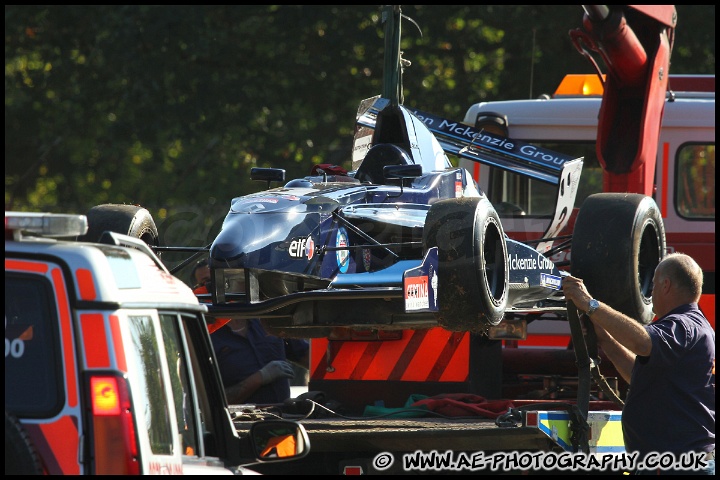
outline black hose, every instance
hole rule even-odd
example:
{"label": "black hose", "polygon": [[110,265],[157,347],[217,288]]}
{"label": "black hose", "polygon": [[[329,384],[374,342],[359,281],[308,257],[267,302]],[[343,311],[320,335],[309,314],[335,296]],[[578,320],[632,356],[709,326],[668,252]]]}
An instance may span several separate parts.
{"label": "black hose", "polygon": [[[577,406],[583,422],[585,425],[587,423],[591,385],[592,381],[591,374],[591,363],[577,308],[572,302],[568,301],[567,305],[568,319],[570,326],[572,342],[578,368],[578,381]],[[589,453],[589,446],[588,429],[580,428],[578,431],[578,438],[573,441],[573,447],[582,449],[583,453]]]}

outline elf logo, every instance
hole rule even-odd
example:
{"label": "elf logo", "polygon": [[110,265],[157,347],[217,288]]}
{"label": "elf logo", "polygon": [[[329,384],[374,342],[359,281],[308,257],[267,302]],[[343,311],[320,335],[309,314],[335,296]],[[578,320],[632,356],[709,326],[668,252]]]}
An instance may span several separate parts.
{"label": "elf logo", "polygon": [[297,259],[307,258],[308,260],[312,259],[314,255],[315,245],[313,240],[311,236],[303,238],[297,238],[292,240],[289,247],[288,252],[290,257]]}

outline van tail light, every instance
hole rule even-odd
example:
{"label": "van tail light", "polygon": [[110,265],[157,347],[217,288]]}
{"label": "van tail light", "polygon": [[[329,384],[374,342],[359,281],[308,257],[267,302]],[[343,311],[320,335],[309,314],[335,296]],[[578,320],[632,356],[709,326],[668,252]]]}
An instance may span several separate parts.
{"label": "van tail light", "polygon": [[140,474],[140,460],[138,454],[137,439],[131,409],[128,387],[125,379],[119,376],[109,376],[90,376],[90,389],[93,427],[92,442],[95,470],[94,474],[115,474],[136,475]]}

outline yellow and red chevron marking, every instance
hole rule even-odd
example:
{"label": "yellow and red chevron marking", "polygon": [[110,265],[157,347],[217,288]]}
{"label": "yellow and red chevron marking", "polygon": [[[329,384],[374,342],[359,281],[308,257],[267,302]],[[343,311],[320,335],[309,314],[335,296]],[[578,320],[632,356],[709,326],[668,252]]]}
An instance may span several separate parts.
{"label": "yellow and red chevron marking", "polygon": [[312,339],[311,346],[310,372],[312,380],[380,380],[434,382],[467,382],[469,371],[470,334],[462,332],[452,332],[439,328],[421,330],[403,330],[401,339],[377,341],[359,341],[329,340],[325,338]]}

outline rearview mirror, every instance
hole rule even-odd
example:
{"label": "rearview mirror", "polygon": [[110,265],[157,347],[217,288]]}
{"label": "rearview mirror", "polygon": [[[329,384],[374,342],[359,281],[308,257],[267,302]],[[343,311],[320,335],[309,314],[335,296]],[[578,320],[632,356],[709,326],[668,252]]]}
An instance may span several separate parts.
{"label": "rearview mirror", "polygon": [[387,165],[383,167],[383,176],[387,179],[395,179],[416,178],[422,176],[422,166],[418,164],[414,164],[410,165]]}
{"label": "rearview mirror", "polygon": [[284,182],[286,173],[284,169],[276,168],[265,168],[255,167],[251,168],[250,177],[252,180],[267,181],[268,185],[269,189],[271,182]]}
{"label": "rearview mirror", "polygon": [[284,420],[266,420],[252,424],[249,433],[253,451],[257,460],[261,462],[276,462],[301,458],[307,455],[310,449],[309,439],[305,429],[300,423]]}

